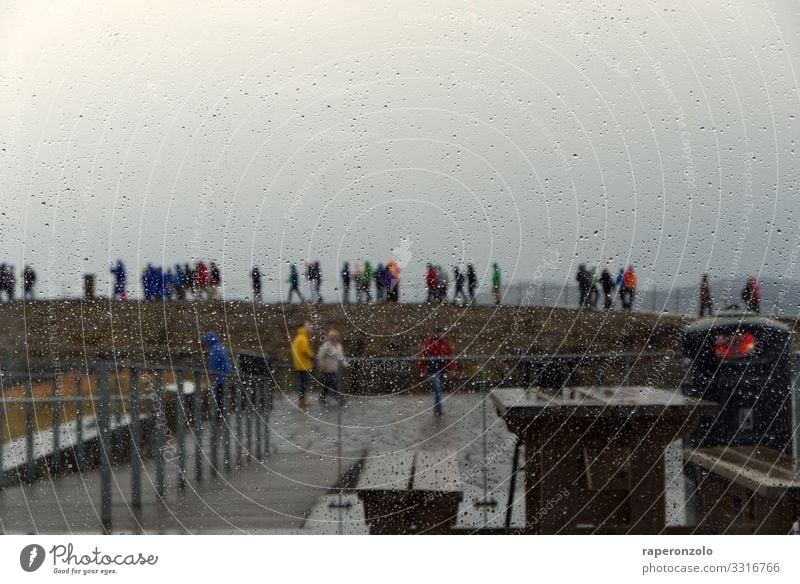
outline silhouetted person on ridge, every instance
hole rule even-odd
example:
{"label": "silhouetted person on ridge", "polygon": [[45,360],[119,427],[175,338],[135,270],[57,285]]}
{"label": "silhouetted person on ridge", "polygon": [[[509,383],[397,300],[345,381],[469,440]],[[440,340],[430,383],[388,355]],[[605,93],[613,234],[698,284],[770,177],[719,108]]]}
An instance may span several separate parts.
{"label": "silhouetted person on ridge", "polygon": [[296,264],[291,264],[290,268],[290,272],[288,282],[290,286],[288,296],[287,303],[291,303],[292,301],[293,294],[297,294],[301,302],[306,302],[299,288],[299,281],[300,277]]}
{"label": "silhouetted person on ridge", "polygon": [[710,316],[713,312],[713,305],[712,296],[708,274],[704,273],[701,278],[701,281],[699,289],[699,316],[703,317],[707,311]]}
{"label": "silhouetted person on ridge", "polygon": [[477,287],[477,275],[473,264],[471,262],[467,268],[467,280],[469,297],[471,302],[475,302],[475,294]]}
{"label": "silhouetted person on ridge", "polygon": [[262,283],[261,281],[262,277],[258,266],[254,266],[251,271],[251,280],[253,296],[253,301],[260,303],[262,302]]}

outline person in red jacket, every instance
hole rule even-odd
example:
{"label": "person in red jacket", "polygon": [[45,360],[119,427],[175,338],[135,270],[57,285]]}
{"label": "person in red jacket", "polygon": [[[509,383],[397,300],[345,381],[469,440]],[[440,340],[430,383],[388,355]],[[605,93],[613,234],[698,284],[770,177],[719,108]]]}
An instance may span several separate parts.
{"label": "person in red jacket", "polygon": [[210,276],[208,265],[205,262],[201,261],[197,263],[198,285],[199,288],[198,293],[199,297],[207,300],[209,296]]}
{"label": "person in red jacket", "polygon": [[427,297],[426,302],[433,302],[436,298],[437,291],[439,287],[439,279],[436,270],[432,264],[428,262],[427,266],[427,270],[425,278],[425,282],[427,290]]}
{"label": "person in red jacket", "polygon": [[443,415],[442,396],[442,375],[448,370],[455,370],[456,362],[453,358],[453,349],[444,336],[442,327],[436,327],[433,333],[424,342],[418,367],[420,375],[427,375],[431,381],[434,395],[434,415],[439,416]]}

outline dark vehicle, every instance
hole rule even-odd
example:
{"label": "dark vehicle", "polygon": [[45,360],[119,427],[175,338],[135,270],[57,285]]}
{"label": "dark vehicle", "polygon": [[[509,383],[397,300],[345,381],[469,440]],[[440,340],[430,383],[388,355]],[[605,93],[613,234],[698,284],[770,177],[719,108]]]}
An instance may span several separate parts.
{"label": "dark vehicle", "polygon": [[791,330],[779,322],[748,313],[720,313],[717,317],[701,319],[684,330],[683,348],[685,371],[683,393],[688,396],[715,402],[721,407],[717,415],[703,417],[698,427],[687,440],[692,447],[701,447],[727,445],[761,445],[788,452],[791,448],[792,431],[791,400],[792,366]]}

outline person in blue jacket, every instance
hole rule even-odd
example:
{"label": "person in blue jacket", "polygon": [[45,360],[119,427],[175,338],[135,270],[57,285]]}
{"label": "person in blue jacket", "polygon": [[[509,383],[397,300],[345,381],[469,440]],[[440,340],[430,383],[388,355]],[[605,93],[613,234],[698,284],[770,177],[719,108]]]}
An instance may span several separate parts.
{"label": "person in blue jacket", "polygon": [[115,280],[114,287],[114,297],[119,300],[125,300],[127,296],[126,289],[126,271],[123,263],[121,259],[118,259],[115,266],[113,266],[110,270],[113,275]]}
{"label": "person in blue jacket", "polygon": [[227,376],[231,370],[231,364],[224,348],[216,333],[212,332],[208,332],[202,337],[202,341],[208,352],[208,372],[212,379],[214,384],[214,397],[216,405],[216,413],[218,421],[222,419],[224,411],[225,384]]}

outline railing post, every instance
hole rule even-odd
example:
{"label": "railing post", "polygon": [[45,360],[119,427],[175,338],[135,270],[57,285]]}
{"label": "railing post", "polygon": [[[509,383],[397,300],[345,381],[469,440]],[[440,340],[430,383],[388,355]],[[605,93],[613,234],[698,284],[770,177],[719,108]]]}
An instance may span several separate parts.
{"label": "railing post", "polygon": [[182,371],[176,371],[176,387],[177,391],[176,402],[176,427],[178,454],[178,489],[181,491],[185,490],[186,484],[185,473],[186,475],[186,460],[185,439],[186,429],[188,418],[185,411],[184,396],[184,375]]}
{"label": "railing post", "polygon": [[255,421],[256,458],[260,461],[264,460],[263,451],[262,428],[263,395],[264,391],[262,386],[263,382],[263,378],[259,376],[255,376],[251,378],[252,384],[251,390],[253,402],[253,406]]}
{"label": "railing post", "polygon": [[155,374],[156,389],[155,396],[156,424],[155,423],[156,445],[156,490],[159,497],[163,498],[165,494],[164,457],[165,457],[165,428],[164,393],[163,378],[162,371],[158,370]]}
{"label": "railing post", "polygon": [[209,390],[209,403],[212,407],[211,418],[210,447],[210,474],[213,479],[218,475],[218,464],[219,436],[222,419],[222,403],[218,396],[216,385],[209,376],[208,380]]}
{"label": "railing post", "polygon": [[235,438],[236,444],[236,462],[237,466],[241,465],[242,459],[243,420],[242,417],[242,401],[241,396],[242,388],[238,377],[236,377],[232,385],[234,401],[234,406],[236,410],[236,434]]}
{"label": "railing post", "polygon": [[223,448],[223,458],[226,473],[229,473],[231,469],[231,429],[228,418],[229,404],[229,390],[230,384],[227,376],[223,382],[221,400],[222,416]]}
{"label": "railing post", "polygon": [[252,385],[253,376],[249,373],[243,385],[243,389],[245,401],[245,421],[246,427],[245,431],[246,437],[246,461],[248,465],[252,459],[252,452],[253,438],[252,434],[254,425],[253,416],[253,403],[252,399],[253,383]]}
{"label": "railing post", "polygon": [[101,365],[99,369],[98,388],[99,394],[98,423],[100,450],[101,509],[101,520],[103,532],[108,535],[112,530],[111,470],[110,448],[109,441],[109,371],[107,366]]}
{"label": "railing post", "polygon": [[53,444],[52,463],[51,471],[53,475],[58,475],[60,471],[60,460],[61,456],[60,439],[60,412],[61,408],[58,373],[53,378],[52,382],[53,386],[52,391],[53,400],[52,407],[52,440]]}
{"label": "railing post", "polygon": [[32,483],[35,477],[34,466],[34,400],[32,386],[32,381],[29,377],[26,384],[25,424],[26,438],[26,480]]}
{"label": "railing post", "polygon": [[75,389],[76,395],[76,410],[75,415],[76,437],[77,442],[74,449],[75,458],[77,470],[81,471],[83,463],[83,454],[84,450],[83,441],[83,409],[84,405],[82,395],[82,379],[79,375],[76,379],[76,385]]}
{"label": "railing post", "polygon": [[5,472],[3,460],[4,460],[3,445],[3,429],[5,428],[4,419],[6,405],[5,400],[3,372],[0,370],[0,396],[4,397],[0,403],[0,491],[4,490],[5,482]]}
{"label": "railing post", "polygon": [[799,355],[795,355],[791,377],[793,381],[791,389],[792,393],[791,397],[792,413],[793,445],[792,453],[793,453],[795,471],[800,473],[800,387],[798,387],[798,380],[796,376],[800,375],[797,364]]}
{"label": "railing post", "polygon": [[194,371],[194,378],[195,387],[194,396],[194,425],[195,447],[195,477],[197,481],[201,481],[203,473],[203,453],[202,449],[203,429],[203,393],[201,389],[201,371]]}
{"label": "railing post", "polygon": [[116,390],[115,395],[115,427],[114,431],[116,460],[121,460],[124,453],[123,448],[122,413],[124,406],[122,399],[122,392],[121,383],[119,377],[119,372],[115,370],[115,386]]}
{"label": "railing post", "polygon": [[129,389],[131,404],[131,442],[130,446],[131,450],[131,504],[134,509],[141,509],[141,466],[142,464],[140,446],[141,448],[141,415],[138,373],[138,369],[130,368]]}
{"label": "railing post", "polygon": [[264,378],[264,382],[262,386],[262,398],[263,410],[264,432],[264,457],[269,459],[270,447],[270,436],[271,432],[270,425],[270,414],[272,407],[272,395],[274,380],[274,374],[271,369],[268,376]]}

